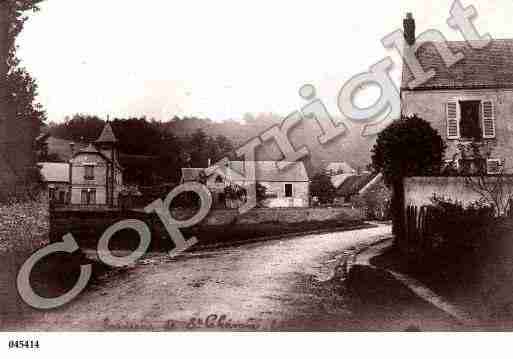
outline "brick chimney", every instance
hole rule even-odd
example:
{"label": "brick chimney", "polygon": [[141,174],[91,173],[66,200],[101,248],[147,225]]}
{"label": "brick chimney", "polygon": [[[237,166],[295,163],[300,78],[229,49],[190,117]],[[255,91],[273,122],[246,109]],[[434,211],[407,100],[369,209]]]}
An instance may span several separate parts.
{"label": "brick chimney", "polygon": [[73,157],[75,153],[75,144],[74,142],[70,142],[69,147],[70,145],[71,157]]}
{"label": "brick chimney", "polygon": [[406,41],[409,46],[413,46],[415,43],[415,37],[416,39],[415,30],[415,21],[411,12],[406,13],[406,17],[403,21],[404,32],[404,36]]}

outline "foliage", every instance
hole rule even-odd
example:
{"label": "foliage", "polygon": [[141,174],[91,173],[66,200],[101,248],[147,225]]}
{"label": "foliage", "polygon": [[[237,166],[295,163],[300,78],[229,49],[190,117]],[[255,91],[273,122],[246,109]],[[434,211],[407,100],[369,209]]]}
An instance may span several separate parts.
{"label": "foliage", "polygon": [[[504,174],[504,159],[497,174],[492,175],[488,175],[486,160],[491,156],[492,150],[491,146],[486,143],[473,142],[458,144],[458,150],[453,157],[451,164],[444,170],[444,174],[464,176],[465,186],[480,196],[480,200],[493,208],[496,216],[503,216],[508,214],[512,211],[513,191],[513,182],[511,177]],[[454,165],[458,159],[462,165],[458,166]]]}
{"label": "foliage", "polygon": [[[1,109],[0,120],[7,118],[11,121],[16,121],[17,125],[13,127],[19,131],[17,136],[24,136],[28,143],[34,143],[39,133],[40,127],[47,118],[41,104],[36,101],[38,87],[36,82],[25,68],[19,66],[21,61],[17,56],[17,48],[16,39],[23,29],[25,24],[28,19],[27,12],[31,11],[35,12],[39,10],[37,6],[38,0],[17,0],[15,1],[3,1],[1,5],[2,15],[7,17],[2,24],[1,48],[0,78],[4,84],[0,98],[0,105]],[[24,173],[26,177],[18,179],[31,187],[40,176],[36,173],[38,169],[35,165],[35,156],[30,157],[32,167]],[[12,161],[11,156],[6,156],[7,162]]]}
{"label": "foliage", "polygon": [[472,244],[468,237],[462,235],[462,227],[468,233],[474,233],[480,229],[484,228],[492,219],[494,215],[494,209],[483,201],[479,201],[473,202],[465,206],[460,202],[439,196],[433,195],[431,200],[432,204],[430,207],[431,229],[441,239],[445,246],[456,247],[461,245],[466,246],[465,242],[470,245]]}
{"label": "foliage", "polygon": [[7,103],[11,116],[15,117],[17,121],[22,121],[29,122],[29,135],[34,140],[39,134],[40,127],[46,120],[46,113],[40,103],[36,102],[36,98],[38,94],[38,87],[36,82],[31,76],[25,68],[14,68],[8,73],[7,82],[8,99]]}
{"label": "foliage", "polygon": [[446,147],[441,137],[435,129],[433,129],[429,123],[415,115],[408,117],[402,117],[400,121],[395,121],[378,135],[376,143],[372,150],[372,159],[373,167],[384,175],[385,182],[389,185],[396,181],[408,176],[423,176],[439,174],[444,156]]}
{"label": "foliage", "polygon": [[[125,178],[130,182],[146,185],[153,185],[163,181],[179,182],[181,167],[192,167],[203,168],[207,167],[209,158],[212,163],[226,156],[231,156],[234,151],[234,145],[224,136],[211,137],[199,130],[190,136],[178,137],[168,130],[167,124],[143,118],[117,118],[112,121],[112,128],[119,142],[118,146],[121,154],[129,156],[122,156],[122,160],[125,171]],[[53,136],[79,142],[94,142],[100,134],[105,124],[103,120],[96,116],[78,114],[60,124],[50,124],[50,132]]]}
{"label": "foliage", "polygon": [[83,114],[76,114],[71,118],[66,118],[64,122],[59,124],[50,124],[50,133],[55,137],[72,141],[86,143],[94,142],[100,134],[105,124],[99,117]]}
{"label": "foliage", "polygon": [[310,185],[310,191],[311,195],[317,197],[322,205],[323,204],[331,203],[333,201],[335,194],[335,189],[331,181],[331,179],[327,174],[323,173],[318,173],[312,178]]}
{"label": "foliage", "polygon": [[364,194],[356,196],[354,200],[356,207],[361,208],[365,211],[368,219],[379,220],[385,220],[390,218],[391,191],[382,183],[375,188],[376,189],[371,190]]}
{"label": "foliage", "polygon": [[222,135],[214,137],[207,135],[205,131],[201,129],[198,129],[191,135],[184,138],[182,142],[182,148],[185,153],[184,158],[187,163],[192,167],[205,168],[209,166],[209,160],[212,165],[225,157],[233,157],[234,151],[234,146],[228,138]]}
{"label": "foliage", "polygon": [[232,184],[227,186],[226,186],[224,190],[224,198],[228,200],[232,200],[245,201],[247,196],[247,192],[245,188],[242,187],[237,185]]}
{"label": "foliage", "polygon": [[493,216],[493,208],[482,200],[469,203],[466,207],[461,202],[452,200],[448,198],[434,194],[431,199],[433,207],[439,210],[440,217],[444,217],[448,220],[453,220],[468,219],[474,221],[478,219],[486,219]]}
{"label": "foliage", "polygon": [[0,256],[8,251],[20,251],[25,255],[47,243],[48,239],[48,204],[42,200],[25,202],[19,201],[14,201],[4,204],[0,204]]}
{"label": "foliage", "polygon": [[267,194],[267,188],[260,183],[258,182],[256,182],[256,198],[257,204],[261,204],[266,198]]}
{"label": "foliage", "polygon": [[41,9],[37,5],[44,0],[4,0],[4,5],[6,8],[9,28],[8,31],[8,40],[7,44],[8,54],[8,65],[11,69],[16,67],[19,65],[20,61],[16,54],[18,47],[16,43],[16,40],[19,34],[23,31],[25,24],[28,19],[27,13],[32,12],[37,12]]}

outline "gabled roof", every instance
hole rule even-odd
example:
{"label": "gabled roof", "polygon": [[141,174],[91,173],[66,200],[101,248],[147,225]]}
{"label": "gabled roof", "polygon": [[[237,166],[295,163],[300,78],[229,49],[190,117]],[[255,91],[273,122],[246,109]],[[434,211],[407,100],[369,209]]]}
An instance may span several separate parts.
{"label": "gabled roof", "polygon": [[[97,149],[93,144],[89,144],[86,148],[81,149],[74,154],[72,158],[74,158],[81,154],[94,154],[99,156],[103,158],[106,162],[111,163],[112,163],[112,160],[110,159]],[[114,163],[115,166],[122,170],[122,167],[116,159]]]}
{"label": "gabled roof", "polygon": [[[285,162],[288,164],[282,171],[278,167],[278,162],[274,161],[255,161],[255,176],[257,181],[268,182],[308,182],[309,178],[304,163],[300,161],[296,162]],[[244,161],[229,161],[229,168],[232,170],[227,171],[227,175],[234,181],[242,181],[247,180],[244,176],[246,172],[246,167],[248,166],[248,162]]]}
{"label": "gabled roof", "polygon": [[[437,73],[434,77],[414,90],[438,89],[505,88],[513,88],[513,39],[495,39],[482,49],[473,49],[466,41],[450,41],[446,42],[449,48],[454,54],[458,52],[463,53],[464,58],[449,68],[445,64],[432,43],[425,43],[418,48],[416,56],[425,71],[432,69]],[[402,89],[409,90],[408,83],[414,78],[406,63],[403,63]],[[475,45],[483,45],[483,42],[471,42]]]}
{"label": "gabled roof", "polygon": [[367,173],[369,174],[355,175],[351,176],[347,178],[337,190],[336,192],[338,196],[344,196],[342,197],[351,196],[359,193],[362,188],[363,188],[378,175],[372,174]]}
{"label": "gabled roof", "polygon": [[87,147],[76,152],[75,156],[81,153],[92,153],[101,155],[101,153],[97,150],[95,146],[91,144],[90,143]]}
{"label": "gabled roof", "polygon": [[205,170],[202,168],[182,168],[182,182],[192,182],[197,181],[200,179],[201,173]]}
{"label": "gabled roof", "polygon": [[55,163],[43,162],[38,164],[41,166],[41,173],[46,183],[47,182],[62,182],[69,183],[69,163]]}
{"label": "gabled roof", "polygon": [[118,141],[112,129],[110,122],[107,122],[104,127],[101,134],[97,140],[94,142],[99,143],[117,143]]}
{"label": "gabled roof", "polygon": [[340,172],[343,173],[356,173],[355,169],[354,169],[346,162],[332,162],[326,166],[326,171]]}
{"label": "gabled roof", "polygon": [[[279,169],[276,161],[255,161],[255,176],[257,181],[268,182],[308,182],[309,178],[303,162],[287,162],[289,165],[283,170]],[[221,166],[218,168],[212,167],[210,171],[206,171],[212,175],[222,175],[230,181],[237,182],[242,182],[250,180],[245,178],[247,161],[229,161],[226,166]],[[182,168],[182,181],[196,181],[205,169],[199,168]]]}
{"label": "gabled roof", "polygon": [[331,182],[332,184],[335,188],[339,188],[342,183],[344,183],[347,178],[354,176],[354,173],[342,173],[331,177]]}
{"label": "gabled roof", "polygon": [[383,182],[383,174],[381,173],[379,173],[372,179],[362,188],[360,189],[359,194],[360,195],[362,195],[373,189],[378,184]]}

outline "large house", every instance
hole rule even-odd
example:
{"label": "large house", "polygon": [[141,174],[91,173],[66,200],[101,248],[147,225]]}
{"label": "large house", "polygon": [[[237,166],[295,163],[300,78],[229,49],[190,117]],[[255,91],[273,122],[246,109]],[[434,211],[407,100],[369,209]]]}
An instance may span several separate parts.
{"label": "large house", "polygon": [[107,122],[100,136],[95,142],[87,147],[76,152],[70,161],[70,182],[71,204],[92,205],[100,205],[117,206],[119,196],[122,186],[122,169],[119,163],[119,152],[117,146],[118,142],[112,130],[111,124]]}
{"label": "large house", "polygon": [[118,142],[112,130],[111,123],[107,123],[98,139],[87,147],[74,150],[74,145],[71,143],[72,155],[68,163],[41,163],[43,176],[49,189],[49,197],[56,203],[86,206],[107,206],[114,207],[119,205],[119,195],[122,189],[123,182],[122,175],[122,169],[119,162]]}
{"label": "large house", "polygon": [[266,198],[262,204],[267,207],[309,207],[309,178],[303,162],[297,162],[291,163],[285,169],[281,170],[277,167],[277,162],[271,161],[258,161],[254,162],[255,170],[255,181],[249,180],[244,176],[248,162],[240,161],[228,161],[224,167],[211,171],[201,168],[182,168],[182,183],[199,181],[205,183],[213,195],[215,205],[226,201],[225,195],[225,188],[232,186],[236,186],[240,188],[245,188],[256,183],[266,188]]}
{"label": "large house", "polygon": [[[401,90],[402,114],[407,115],[416,114],[428,122],[440,133],[447,145],[446,160],[461,169],[485,171],[489,174],[512,173],[513,167],[513,39],[491,40],[489,44],[482,42],[449,41],[445,43],[453,54],[462,53],[463,58],[448,68],[437,49],[437,43],[428,42],[415,44],[414,19],[410,14],[405,22],[405,38],[416,46],[416,51],[408,56],[415,56],[425,71],[434,70],[435,76],[424,83],[411,89],[409,85],[415,76],[404,61]],[[470,144],[477,144],[480,152],[479,156],[474,156],[468,149]]]}

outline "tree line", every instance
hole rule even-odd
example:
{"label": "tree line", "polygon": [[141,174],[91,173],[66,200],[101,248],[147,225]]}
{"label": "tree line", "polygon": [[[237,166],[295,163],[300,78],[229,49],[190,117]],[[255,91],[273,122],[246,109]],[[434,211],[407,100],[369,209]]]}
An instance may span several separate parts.
{"label": "tree line", "polygon": [[[181,167],[204,168],[208,166],[209,162],[214,163],[225,157],[234,157],[234,144],[224,135],[210,136],[202,128],[196,129],[193,133],[177,136],[171,131],[165,123],[142,118],[114,118],[110,123],[119,142],[118,147],[121,155],[120,159],[126,181],[146,185],[151,185],[166,182],[178,182],[180,178]],[[77,114],[61,123],[49,123],[48,131],[52,136],[83,144],[92,143],[98,138],[105,124],[104,120],[96,116]]]}

